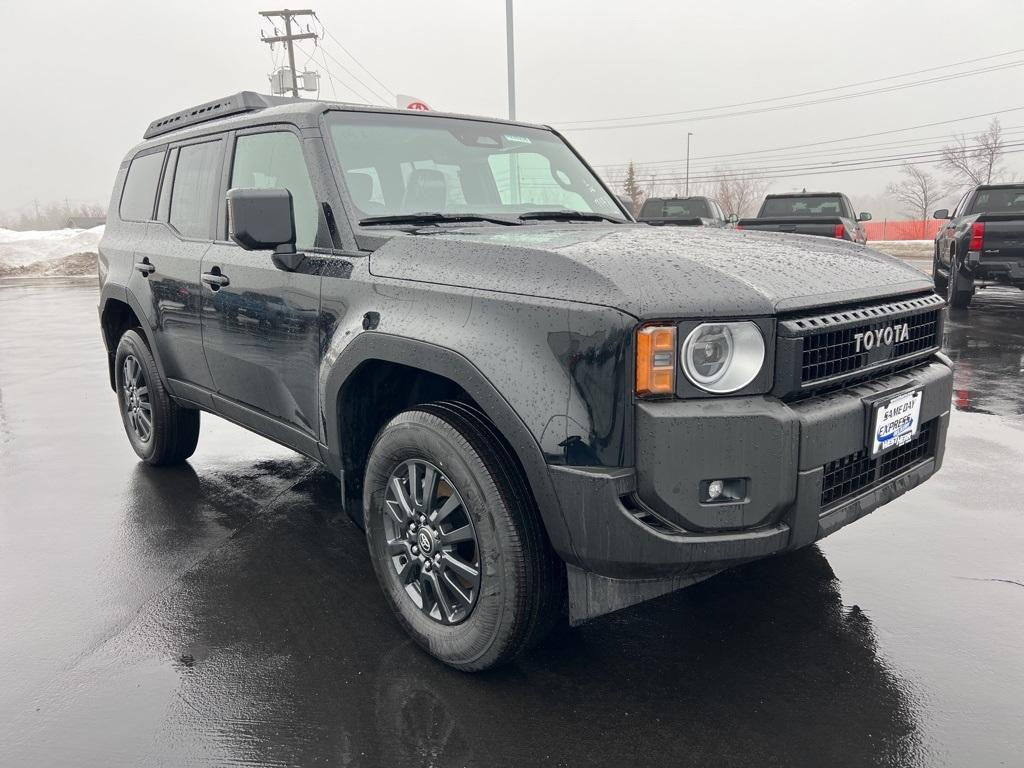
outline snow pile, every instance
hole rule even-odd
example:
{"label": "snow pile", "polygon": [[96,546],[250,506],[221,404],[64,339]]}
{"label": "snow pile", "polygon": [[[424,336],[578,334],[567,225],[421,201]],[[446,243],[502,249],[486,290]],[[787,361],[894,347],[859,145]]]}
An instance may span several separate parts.
{"label": "snow pile", "polygon": [[104,225],[86,230],[78,229],[66,229],[47,231],[15,231],[0,228],[0,267],[23,267],[37,263],[57,260],[76,254],[96,252],[98,244],[104,233]]}

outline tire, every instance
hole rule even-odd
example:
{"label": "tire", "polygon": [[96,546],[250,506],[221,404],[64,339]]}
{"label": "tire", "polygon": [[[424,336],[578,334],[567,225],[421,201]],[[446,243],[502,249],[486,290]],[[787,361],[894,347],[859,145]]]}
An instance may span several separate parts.
{"label": "tire", "polygon": [[969,275],[964,274],[958,259],[952,258],[951,262],[947,288],[947,302],[952,309],[966,309],[969,305],[974,293],[973,278]]}
{"label": "tire", "polygon": [[[543,639],[566,613],[566,578],[564,565],[551,548],[533,499],[512,454],[496,429],[478,411],[459,403],[445,402],[420,406],[399,414],[382,429],[370,450],[364,487],[364,523],[371,560],[385,597],[401,625],[418,644],[439,660],[462,671],[480,671],[511,661]],[[431,468],[438,478],[435,485],[429,482]],[[435,493],[423,493],[430,483]],[[474,569],[479,576],[475,582],[470,574]]]}
{"label": "tire", "polygon": [[164,386],[152,354],[142,335],[137,330],[128,330],[121,336],[115,355],[115,383],[120,414],[128,439],[139,458],[151,465],[162,466],[182,463],[194,453],[198,440],[200,425],[200,411],[183,407],[173,401]]}
{"label": "tire", "polygon": [[948,274],[944,275],[940,270],[937,250],[933,259],[933,280],[935,292],[942,296],[946,296],[948,292]]}

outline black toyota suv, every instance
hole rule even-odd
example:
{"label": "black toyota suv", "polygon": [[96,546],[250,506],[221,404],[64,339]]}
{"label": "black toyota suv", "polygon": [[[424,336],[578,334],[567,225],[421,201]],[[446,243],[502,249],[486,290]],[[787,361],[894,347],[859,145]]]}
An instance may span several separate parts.
{"label": "black toyota suv", "polygon": [[141,459],[155,466],[184,462],[197,447],[201,410],[226,418],[321,463],[340,479],[342,507],[365,531],[372,563],[390,608],[410,635],[434,656],[461,670],[480,670],[513,658],[566,616],[574,624],[693,583],[731,566],[809,545],[925,481],[942,463],[951,394],[951,363],[939,352],[944,304],[920,273],[891,258],[842,241],[704,228],[651,227],[635,223],[576,151],[551,128],[489,119],[274,98],[245,92],[156,120],[119,167],[100,253],[100,318],[111,380],[128,438]]}

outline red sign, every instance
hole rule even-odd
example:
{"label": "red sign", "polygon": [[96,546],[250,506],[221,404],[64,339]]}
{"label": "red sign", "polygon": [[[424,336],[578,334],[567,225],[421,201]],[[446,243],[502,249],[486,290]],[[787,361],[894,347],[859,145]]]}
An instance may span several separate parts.
{"label": "red sign", "polygon": [[407,109],[425,111],[429,111],[429,107],[424,103],[419,101],[415,101],[407,104]]}

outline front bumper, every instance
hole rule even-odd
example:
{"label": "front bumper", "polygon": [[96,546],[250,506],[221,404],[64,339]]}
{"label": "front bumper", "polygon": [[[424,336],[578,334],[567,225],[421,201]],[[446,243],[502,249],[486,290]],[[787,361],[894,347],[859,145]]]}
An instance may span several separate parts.
{"label": "front bumper", "polygon": [[[642,403],[636,407],[637,467],[620,469],[551,466],[551,475],[572,540],[572,566],[601,577],[632,580],[671,579],[705,573],[811,544],[920,484],[941,468],[952,392],[952,365],[940,355],[923,365],[838,392],[789,404],[765,396],[709,400]],[[837,467],[864,450],[869,432],[866,401],[911,388],[923,389],[920,422],[929,427],[928,446],[895,471],[879,472],[875,478],[846,493],[822,495],[826,482],[834,482]],[[746,478],[747,496],[738,503],[702,504],[697,494],[701,481],[711,478]]]}

